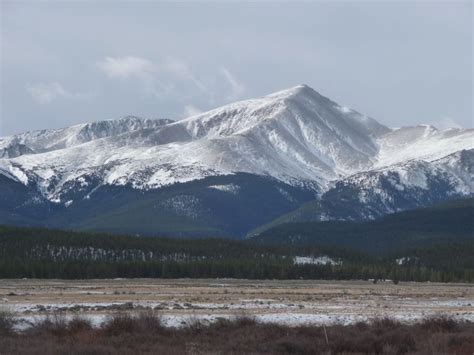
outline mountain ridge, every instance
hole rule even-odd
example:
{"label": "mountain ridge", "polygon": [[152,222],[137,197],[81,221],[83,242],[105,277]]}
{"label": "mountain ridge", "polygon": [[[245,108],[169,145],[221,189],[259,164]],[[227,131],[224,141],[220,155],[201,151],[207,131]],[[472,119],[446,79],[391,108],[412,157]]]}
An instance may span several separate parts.
{"label": "mountain ridge", "polygon": [[[448,155],[453,152],[453,141],[463,149],[469,144],[460,138],[473,135],[468,131],[437,131],[430,136],[431,144],[423,144],[426,134],[416,127],[391,130],[368,117],[339,105],[305,85],[301,85],[256,99],[247,100],[231,104],[197,115],[177,121],[141,119],[131,116],[116,120],[110,120],[72,126],[63,129],[36,131],[0,139],[0,149],[15,141],[36,153],[46,154],[34,158],[43,162],[36,164],[24,154],[4,157],[0,168],[24,181],[34,174],[33,180],[41,180],[40,185],[55,185],[56,190],[61,187],[50,179],[52,175],[61,175],[75,169],[84,173],[99,172],[101,166],[110,165],[102,177],[103,183],[115,185],[130,184],[136,188],[153,188],[177,182],[184,182],[215,174],[223,175],[241,172],[272,176],[289,183],[311,182],[323,189],[327,188],[328,183],[353,173],[406,160],[407,154],[393,160],[393,147],[400,146],[400,137],[415,140],[415,147],[403,148],[411,153],[429,145],[431,150],[417,158],[426,158],[432,153],[433,145],[443,143],[446,147],[436,158]],[[81,178],[81,174],[72,174],[61,179],[67,181]],[[380,155],[392,157],[388,164],[380,160]],[[57,200],[58,196],[45,195],[48,199]],[[78,160],[83,162],[78,170],[75,165]],[[64,150],[63,154],[54,154],[60,150]]]}
{"label": "mountain ridge", "polygon": [[[250,203],[251,181],[257,185],[266,180],[273,190],[267,189],[256,206],[246,205],[250,209],[259,208],[266,203],[265,199],[280,196],[275,211],[262,216],[262,224],[270,222],[276,212],[284,214],[297,207],[291,201],[307,202],[308,198],[330,196],[353,205],[343,206],[344,214],[332,213],[330,208],[324,212],[327,218],[372,218],[404,208],[427,204],[445,199],[469,196],[473,193],[471,158],[462,160],[456,153],[466,151],[469,156],[474,148],[474,130],[464,129],[439,130],[430,126],[388,128],[374,119],[338,104],[304,84],[259,98],[233,103],[177,121],[165,119],[151,120],[128,115],[119,119],[80,124],[60,129],[35,131],[0,138],[0,175],[23,186],[7,185],[22,195],[22,205],[16,205],[12,198],[4,208],[16,211],[40,201],[53,204],[46,209],[65,210],[92,198],[100,191],[106,189],[127,195],[129,189],[145,194],[178,184],[184,186],[200,179],[206,183],[194,185],[207,189],[206,182],[212,177],[222,177],[222,192],[239,191],[238,183],[246,182],[246,197],[237,203]],[[189,209],[202,206],[216,214],[217,210],[205,203],[220,204],[210,194],[197,191],[183,198],[177,187],[175,200],[190,204]],[[436,192],[419,185],[421,176],[429,177],[429,186],[436,186]],[[370,191],[364,201],[359,198],[345,199],[345,195],[361,196],[362,191]],[[230,225],[230,216],[215,225]],[[443,158],[452,160],[444,165],[437,161]],[[243,181],[237,174],[248,174]],[[297,190],[308,195],[303,197]]]}

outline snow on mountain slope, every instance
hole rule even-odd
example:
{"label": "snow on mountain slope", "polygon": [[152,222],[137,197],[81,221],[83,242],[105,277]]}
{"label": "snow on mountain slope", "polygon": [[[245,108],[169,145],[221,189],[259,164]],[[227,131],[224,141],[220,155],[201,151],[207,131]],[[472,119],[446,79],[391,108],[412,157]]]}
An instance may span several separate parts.
{"label": "snow on mountain slope", "polygon": [[415,127],[405,127],[394,130],[378,138],[377,142],[380,147],[375,166],[387,166],[401,162],[415,159],[429,161],[437,160],[460,150],[474,148],[474,129],[465,129],[453,128],[445,130],[439,130],[432,126],[424,125],[420,125]]}
{"label": "snow on mountain slope", "polygon": [[404,210],[429,206],[447,200],[470,197],[474,196],[474,149],[459,151],[443,158],[429,162],[421,160],[412,160],[355,174],[338,181],[318,199],[309,202],[269,223],[260,226],[247,234],[249,238],[281,224],[316,221],[339,220],[351,220],[358,221],[378,218],[384,215]]}
{"label": "snow on mountain slope", "polygon": [[127,116],[116,120],[108,120],[90,123],[80,124],[65,128],[49,130],[32,131],[12,136],[4,137],[0,137],[0,158],[11,158],[25,154],[39,152],[43,152],[71,147],[105,137],[114,136],[122,133],[134,131],[141,129],[159,127],[173,121],[165,119],[156,120],[144,119],[132,116]]}
{"label": "snow on mountain slope", "polygon": [[240,172],[269,176],[293,185],[311,186],[318,191],[325,191],[332,182],[358,172],[415,159],[431,161],[463,149],[474,148],[473,130],[458,130],[438,131],[432,128],[416,127],[392,130],[357,112],[339,105],[306,86],[302,85],[257,99],[243,101],[231,104],[175,122],[168,120],[147,120],[134,117],[79,125],[57,130],[36,131],[8,137],[0,138],[0,170],[25,184],[32,183],[51,201],[62,202],[62,195],[80,187],[89,194],[99,185],[128,185],[138,189],[151,189],[179,182],[185,182],[216,175],[226,175]]}
{"label": "snow on mountain slope", "polygon": [[[386,214],[421,206],[427,206],[444,200],[469,196],[474,196],[474,149],[457,152],[442,158],[429,162],[422,160],[412,160],[355,174],[338,182],[323,198],[332,204],[336,201],[336,206],[341,203],[350,206],[351,212],[346,214],[345,219],[370,219],[379,217]],[[328,219],[338,219],[338,208],[332,208],[332,212],[328,214]]]}
{"label": "snow on mountain slope", "polygon": [[[356,184],[365,190],[370,192],[377,191],[377,186],[382,191],[381,178],[386,178],[389,183],[398,191],[403,191],[410,188],[416,188],[428,191],[430,187],[429,183],[431,178],[438,178],[442,176],[449,186],[453,193],[468,194],[474,192],[474,150],[463,151],[464,150],[429,163],[425,161],[418,161],[414,160],[370,171],[370,178],[363,173],[357,174],[345,180],[349,183]],[[359,197],[364,200],[364,192]]]}
{"label": "snow on mountain slope", "polygon": [[185,127],[194,140],[204,140],[204,151],[213,153],[199,160],[211,160],[211,166],[228,171],[242,171],[270,175],[289,182],[296,180],[315,180],[322,184],[347,173],[370,166],[377,152],[376,137],[390,130],[372,119],[363,116],[353,111],[344,111],[340,106],[319,94],[309,87],[303,85],[266,96],[261,99],[243,101],[177,122],[172,125]]}
{"label": "snow on mountain slope", "polygon": [[12,158],[25,154],[30,154],[34,152],[30,148],[25,145],[20,143],[10,142],[7,145],[6,141],[5,144],[3,148],[0,148],[0,159],[3,158]]}

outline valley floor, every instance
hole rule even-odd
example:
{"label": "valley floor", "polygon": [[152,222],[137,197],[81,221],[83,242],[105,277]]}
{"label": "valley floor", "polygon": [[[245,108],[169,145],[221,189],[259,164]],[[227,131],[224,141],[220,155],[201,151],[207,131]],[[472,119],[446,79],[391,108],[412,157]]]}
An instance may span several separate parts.
{"label": "valley floor", "polygon": [[112,314],[123,311],[157,310],[165,327],[181,327],[194,322],[212,323],[218,320],[247,316],[264,323],[277,323],[283,325],[308,325],[353,324],[360,321],[387,317],[405,322],[417,321],[433,316],[445,315],[458,320],[474,321],[474,284],[452,284],[400,282],[397,286],[391,282],[347,281],[282,280],[259,281],[228,279],[124,279],[102,280],[48,280],[25,279],[21,280],[0,280],[0,308],[14,313],[17,320],[16,328],[25,329],[48,315],[59,312],[68,318],[78,314],[89,319],[98,326]]}

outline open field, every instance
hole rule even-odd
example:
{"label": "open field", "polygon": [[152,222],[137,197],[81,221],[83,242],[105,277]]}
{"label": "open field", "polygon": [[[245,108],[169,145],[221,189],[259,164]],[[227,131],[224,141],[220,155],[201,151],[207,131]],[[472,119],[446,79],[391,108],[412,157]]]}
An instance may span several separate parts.
{"label": "open field", "polygon": [[77,281],[28,279],[24,280],[0,280],[0,293],[1,307],[13,311],[19,320],[18,327],[25,328],[48,314],[60,312],[66,316],[80,315],[88,317],[94,324],[99,324],[109,315],[118,311],[154,309],[159,312],[165,325],[178,327],[197,320],[207,324],[221,318],[226,319],[244,315],[254,317],[257,321],[292,325],[315,324],[349,324],[369,319],[387,317],[403,321],[419,320],[434,315],[447,315],[459,320],[474,321],[474,284],[403,283],[380,282],[376,284],[366,281],[257,281],[222,279],[214,280],[169,279],[125,279]]}

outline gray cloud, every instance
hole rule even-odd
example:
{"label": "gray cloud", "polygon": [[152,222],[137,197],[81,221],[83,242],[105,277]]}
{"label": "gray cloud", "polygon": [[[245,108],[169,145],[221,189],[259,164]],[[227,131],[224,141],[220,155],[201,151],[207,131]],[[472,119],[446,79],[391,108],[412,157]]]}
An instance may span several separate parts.
{"label": "gray cloud", "polygon": [[53,101],[58,98],[71,96],[71,94],[66,91],[60,84],[56,82],[50,83],[40,83],[32,84],[30,83],[26,84],[26,89],[31,96],[33,100],[40,104],[47,104]]}
{"label": "gray cloud", "polygon": [[434,122],[433,121],[433,125],[439,129],[456,128],[462,128],[462,125],[453,118],[451,117],[444,117],[439,120]]}
{"label": "gray cloud", "polygon": [[161,68],[162,71],[171,73],[175,75],[179,78],[192,83],[197,88],[203,92],[208,92],[209,89],[201,81],[197,79],[195,75],[186,63],[178,58],[174,58],[168,57],[165,61],[163,66]]}
{"label": "gray cloud", "polygon": [[[199,79],[187,63],[180,58],[167,56],[168,57],[150,59],[128,55],[115,57],[109,56],[97,61],[97,67],[109,78],[113,80],[138,80],[143,94],[167,100],[185,102],[191,99],[204,101],[211,105],[212,101],[225,99],[234,100],[240,98],[244,92],[244,87],[227,68],[223,67],[207,73],[204,80]],[[186,105],[183,112],[197,112],[194,105]],[[65,91],[60,92],[58,86],[57,95],[68,96]],[[215,85],[216,82],[223,82],[224,89],[219,85]]]}
{"label": "gray cloud", "polygon": [[58,99],[71,99],[76,100],[91,99],[96,95],[92,92],[86,93],[81,93],[71,92],[65,89],[60,83],[56,82],[49,82],[47,83],[27,83],[25,86],[26,91],[28,92],[33,100],[34,101],[39,104],[48,104]]}
{"label": "gray cloud", "polygon": [[183,116],[186,117],[197,115],[201,113],[202,112],[200,109],[193,105],[187,105],[184,107]]}
{"label": "gray cloud", "polygon": [[367,114],[390,126],[400,126],[424,123],[458,124],[464,127],[473,127],[472,96],[472,1],[443,2],[414,0],[398,2],[255,2],[198,3],[148,2],[0,2],[1,10],[2,82],[0,116],[0,136],[28,130],[57,127],[88,121],[114,118],[129,114],[151,117],[181,118],[194,107],[204,111],[235,100],[260,96],[305,82],[321,93],[346,106]]}
{"label": "gray cloud", "polygon": [[156,70],[153,64],[148,60],[143,58],[131,56],[126,56],[122,57],[107,57],[97,63],[98,67],[108,76],[111,78],[127,78],[135,76],[138,77],[146,77],[153,74]]}
{"label": "gray cloud", "polygon": [[239,97],[243,94],[245,89],[243,84],[236,78],[234,76],[227,68],[221,66],[220,71],[220,72],[229,85],[231,89],[231,93],[229,97],[231,99],[235,99]]}

